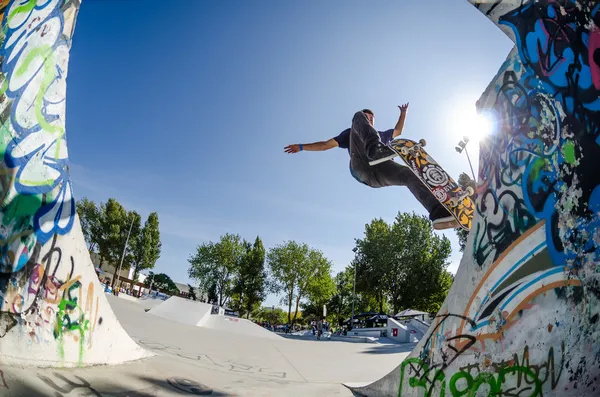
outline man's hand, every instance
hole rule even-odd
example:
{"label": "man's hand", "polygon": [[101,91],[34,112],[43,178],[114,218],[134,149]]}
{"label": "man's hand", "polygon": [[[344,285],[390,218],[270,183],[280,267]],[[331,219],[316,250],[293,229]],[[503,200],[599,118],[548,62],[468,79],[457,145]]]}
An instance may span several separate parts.
{"label": "man's hand", "polygon": [[287,153],[296,153],[300,151],[300,145],[298,144],[293,144],[285,147],[284,150]]}
{"label": "man's hand", "polygon": [[401,135],[404,126],[406,115],[407,109],[409,105],[408,101],[406,104],[398,106],[400,110],[400,115],[393,132],[392,137],[393,138],[395,138]]}

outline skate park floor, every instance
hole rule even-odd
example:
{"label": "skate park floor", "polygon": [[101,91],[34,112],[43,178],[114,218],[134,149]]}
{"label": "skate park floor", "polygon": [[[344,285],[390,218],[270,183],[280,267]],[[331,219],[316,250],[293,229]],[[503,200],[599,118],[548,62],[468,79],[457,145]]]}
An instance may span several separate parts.
{"label": "skate park floor", "polygon": [[110,295],[106,295],[122,326],[137,343],[156,354],[150,358],[118,365],[67,369],[22,368],[10,367],[0,364],[0,397],[43,396],[160,397],[194,395],[231,396],[303,396],[308,395],[331,396],[350,396],[354,395],[341,383],[346,382],[356,383],[373,381],[391,372],[410,352],[416,344],[393,344],[357,343],[301,337],[262,338],[177,323],[146,313],[142,305]]}

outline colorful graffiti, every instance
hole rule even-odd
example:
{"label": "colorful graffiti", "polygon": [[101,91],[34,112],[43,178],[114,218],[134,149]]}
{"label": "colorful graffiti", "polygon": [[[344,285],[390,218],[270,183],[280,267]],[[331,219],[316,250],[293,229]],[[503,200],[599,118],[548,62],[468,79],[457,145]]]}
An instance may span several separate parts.
{"label": "colorful graffiti", "polygon": [[[464,396],[489,395],[496,396],[541,396],[543,387],[555,389],[562,374],[564,360],[557,363],[553,346],[548,352],[546,359],[537,364],[531,363],[529,357],[529,347],[526,346],[521,355],[515,353],[512,357],[495,362],[491,358],[485,357],[480,364],[468,364],[459,368],[459,370],[447,375],[443,369],[432,368],[423,360],[416,358],[407,359],[401,364],[400,390],[406,390],[406,386],[410,387],[408,393],[429,396],[437,395]],[[564,356],[564,345],[561,350]]]}
{"label": "colorful graffiti", "polygon": [[599,5],[592,8],[585,2],[565,1],[529,2],[499,17],[497,23],[511,28],[515,37],[516,51],[501,68],[493,93],[495,101],[491,107],[500,121],[498,133],[482,146],[479,179],[484,182],[479,189],[481,197],[479,213],[484,221],[478,227],[475,248],[477,263],[482,265],[496,259],[514,240],[539,221],[546,221],[548,246],[552,261],[559,266],[565,264],[575,270],[581,268],[587,260],[600,260],[600,243],[594,236],[600,224],[597,208],[600,208],[600,174],[594,171],[600,151],[600,101],[597,84],[600,67],[588,49],[589,43],[598,43],[599,28],[590,29],[598,15]]}
{"label": "colorful graffiti", "polygon": [[[4,289],[4,303],[0,317],[13,320],[5,323],[4,334],[18,325],[20,334],[26,336],[32,346],[43,344],[57,343],[57,353],[60,358],[64,358],[64,346],[66,337],[79,345],[79,360],[83,361],[84,350],[92,344],[91,336],[96,325],[103,321],[98,312],[98,299],[94,294],[94,284],[82,285],[81,277],[74,275],[76,268],[73,257],[68,258],[70,264],[64,265],[61,249],[55,245],[57,240],[55,235],[50,251],[42,258],[41,263],[35,263],[23,271],[29,277],[21,277],[19,281],[26,280],[21,286],[15,277]],[[66,272],[66,279],[61,279],[57,274]]]}
{"label": "colorful graffiti", "polygon": [[81,0],[0,0],[0,15],[2,22],[0,33],[0,360],[4,364],[70,367],[101,364],[115,364],[153,355],[136,344],[121,327],[104,296],[88,252],[76,214],[69,172],[65,130],[66,82],[72,37]]}
{"label": "colorful graffiti", "polygon": [[0,339],[15,330],[26,339],[31,347],[47,345],[56,347],[57,357],[64,359],[66,341],[79,344],[79,362],[83,360],[84,351],[91,346],[94,328],[101,320],[98,313],[98,302],[93,283],[83,285],[73,255],[64,254],[58,237],[68,234],[72,229],[75,217],[75,207],[68,171],[68,160],[65,131],[65,110],[66,80],[71,37],[80,1],[50,0],[1,0],[0,7],[2,13],[0,97],[0,149],[2,156],[0,185]]}
{"label": "colorful graffiti", "polygon": [[478,395],[511,396],[591,396],[600,394],[600,258],[600,81],[600,4],[594,1],[554,0],[523,1],[503,0],[490,1],[468,0],[501,29],[516,44],[478,102],[477,107],[495,121],[495,131],[481,143],[476,205],[477,212],[462,262],[446,301],[419,345],[399,367],[381,380],[355,390],[366,396],[396,393],[400,396],[473,396]]}
{"label": "colorful graffiti", "polygon": [[72,227],[74,216],[74,202],[68,174],[66,141],[64,123],[67,66],[71,32],[65,30],[63,0],[46,1],[13,1],[5,11],[3,21],[3,38],[0,53],[4,60],[2,64],[3,80],[1,86],[4,107],[0,139],[4,161],[7,172],[2,185],[3,209],[1,238],[9,244],[3,244],[2,272],[18,272],[30,260],[34,245],[47,243],[55,233],[66,234]]}
{"label": "colorful graffiti", "polygon": [[[541,396],[549,392],[571,394],[596,392],[600,350],[593,342],[600,334],[597,321],[600,312],[597,269],[600,258],[600,145],[600,104],[598,51],[589,49],[598,45],[599,6],[588,1],[475,2],[478,8],[501,26],[509,27],[516,44],[478,104],[480,110],[488,112],[496,120],[496,132],[481,144],[477,207],[478,214],[472,233],[472,266],[478,280],[459,313],[443,308],[417,355],[401,365],[400,395],[417,395],[414,387],[427,387],[426,395],[475,395],[481,388],[486,394]],[[531,354],[541,360],[541,351],[549,347],[546,364],[539,364],[533,369],[518,359],[514,351],[523,345],[527,363]],[[561,364],[555,362],[553,343],[561,343]],[[502,365],[495,364],[495,359],[513,354],[513,360],[501,359]],[[582,342],[588,350],[581,351]]]}

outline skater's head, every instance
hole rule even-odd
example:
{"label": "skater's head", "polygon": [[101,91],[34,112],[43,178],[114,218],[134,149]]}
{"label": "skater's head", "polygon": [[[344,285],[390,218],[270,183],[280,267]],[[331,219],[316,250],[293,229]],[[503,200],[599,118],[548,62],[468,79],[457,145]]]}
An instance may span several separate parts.
{"label": "skater's head", "polygon": [[374,114],[372,110],[368,109],[363,109],[362,111],[366,116],[368,120],[372,127],[373,125],[374,127]]}

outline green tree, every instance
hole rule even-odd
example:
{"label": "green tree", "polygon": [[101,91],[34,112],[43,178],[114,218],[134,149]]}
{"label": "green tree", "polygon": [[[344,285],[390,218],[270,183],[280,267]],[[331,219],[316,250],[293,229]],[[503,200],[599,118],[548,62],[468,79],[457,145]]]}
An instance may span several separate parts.
{"label": "green tree", "polygon": [[271,248],[267,255],[267,259],[272,277],[271,290],[276,293],[283,292],[285,295],[282,301],[286,303],[288,308],[288,323],[292,323],[291,311],[294,300],[297,295],[298,286],[304,273],[308,256],[309,248],[307,244],[300,244],[294,241],[290,241]]}
{"label": "green tree", "polygon": [[397,279],[397,275],[392,273],[396,270],[395,261],[397,254],[397,245],[392,236],[392,227],[386,223],[383,219],[373,219],[370,224],[365,225],[365,234],[364,238],[355,240],[356,245],[353,250],[355,254],[354,262],[357,274],[356,279],[356,290],[364,294],[374,297],[377,303],[377,311],[382,312],[384,308],[390,288],[390,283]]}
{"label": "green tree", "polygon": [[189,283],[188,285],[189,291],[188,291],[190,299],[195,300],[193,301],[197,300],[197,298],[194,287],[192,287]]}
{"label": "green tree", "polygon": [[79,217],[83,235],[87,245],[88,251],[95,252],[98,246],[98,240],[101,235],[100,230],[101,212],[99,207],[92,201],[85,197],[76,202],[76,210]]}
{"label": "green tree", "polygon": [[449,264],[448,259],[451,253],[451,243],[444,235],[440,236],[434,233],[430,222],[426,217],[403,213],[396,217],[393,227],[392,239],[395,247],[396,257],[393,270],[394,280],[391,280],[391,302],[394,313],[402,309],[411,308],[419,310],[426,310],[432,296],[440,293],[440,278]]}
{"label": "green tree", "polygon": [[[327,305],[328,309],[328,317],[330,317],[332,323],[337,324],[342,320],[342,321],[351,316],[352,308],[353,291],[354,267],[350,265],[335,275],[334,279],[335,285],[335,294],[330,299]],[[356,300],[355,302],[355,310],[356,308]]]}
{"label": "green tree", "polygon": [[414,214],[398,213],[392,225],[388,224],[381,219],[376,219],[366,226],[364,239],[356,239],[355,258],[357,269],[357,289],[367,296],[375,296],[379,311],[384,312],[384,302],[389,299],[394,314],[402,308],[411,308],[418,309],[428,305],[431,295],[438,293],[440,275],[444,272],[448,264],[447,260],[451,252],[450,242],[445,236],[439,237],[433,232],[430,221],[425,217]]}
{"label": "green tree", "polygon": [[[134,211],[126,211],[124,207],[114,198],[110,198],[106,203],[101,203],[100,208],[100,218],[97,242],[100,259],[101,264],[105,260],[115,267],[115,276],[125,249],[125,255],[123,258],[122,270],[127,270],[131,265],[133,256],[131,242],[126,240],[131,226],[131,235],[135,236],[139,232],[141,217]],[[113,277],[111,287],[118,281],[117,277]]]}
{"label": "green tree", "polygon": [[[354,266],[352,263],[334,276],[335,292],[327,304],[327,319],[333,324],[340,324],[351,317],[354,291]],[[357,291],[354,298],[354,302],[355,314],[366,312],[380,311],[387,312],[388,305],[386,300],[381,306],[376,297],[365,292]],[[313,319],[321,315],[322,311],[322,305],[318,306],[310,302],[308,302],[302,306],[304,316]]]}
{"label": "green tree", "polygon": [[[457,183],[461,188],[465,189],[470,186],[475,190],[476,188],[476,183],[469,175],[465,173],[460,173]],[[459,242],[460,252],[463,252],[466,245],[467,238],[469,233],[470,232],[461,228],[455,228]],[[475,201],[475,194],[471,198]]]}
{"label": "green tree", "polygon": [[434,292],[430,296],[426,298],[424,303],[420,306],[419,310],[425,311],[429,313],[438,313],[453,283],[454,279],[453,275],[445,269],[441,274],[440,272],[437,282],[437,286]]}
{"label": "green tree", "polygon": [[336,285],[331,275],[331,264],[323,255],[320,251],[314,250],[309,251],[309,259],[311,274],[309,277],[306,287],[306,296],[308,301],[312,303],[318,308],[317,313],[318,317],[322,317],[323,311],[323,306],[327,304],[334,295],[336,291]]}
{"label": "green tree", "polygon": [[285,324],[287,316],[285,312],[281,308],[275,307],[259,307],[253,311],[252,316],[253,319],[260,322],[267,322],[274,325],[281,324]]}
{"label": "green tree", "polygon": [[239,268],[243,259],[245,252],[245,248],[241,236],[227,233],[221,237],[219,242],[212,242],[204,243],[197,247],[197,253],[188,259],[190,266],[188,270],[189,277],[198,281],[201,287],[204,291],[208,291],[212,288],[215,287],[219,306],[223,306],[227,304],[233,293],[234,282],[239,272]]}
{"label": "green tree", "polygon": [[144,227],[138,232],[134,234],[133,230],[130,238],[131,244],[131,265],[134,269],[133,279],[137,280],[141,271],[147,269],[151,269],[155,267],[156,262],[160,257],[162,244],[160,238],[159,222],[157,212],[152,212],[145,221]]}
{"label": "green tree", "polygon": [[[135,211],[127,211],[126,218],[121,226],[121,233],[120,240],[122,244],[120,249],[119,260],[123,254],[123,249],[125,249],[125,255],[123,261],[122,269],[126,270],[132,267],[135,262],[135,251],[139,237],[141,234],[141,215]],[[117,246],[117,251],[119,250]]]}
{"label": "green tree", "polygon": [[207,302],[218,302],[219,297],[218,296],[217,289],[217,285],[215,281],[213,281],[202,287],[203,292],[206,297]]}
{"label": "green tree", "polygon": [[101,258],[106,260],[113,265],[117,264],[122,254],[124,244],[123,229],[130,226],[127,222],[127,214],[124,208],[116,199],[111,198],[105,203],[101,203],[100,234],[98,241],[99,254]]}
{"label": "green tree", "polygon": [[[281,301],[286,303],[288,308],[288,323],[293,324],[298,314],[299,306],[302,300],[311,296],[316,299],[322,294],[331,294],[331,264],[320,251],[309,248],[307,244],[300,244],[294,241],[289,241],[269,249],[267,257],[272,277],[271,290],[276,293],[285,293]],[[295,306],[294,317],[291,313],[293,304]]]}
{"label": "green tree", "polygon": [[153,272],[149,272],[149,274],[144,281],[145,286],[153,290],[157,290],[161,292],[170,294],[175,295],[179,293],[179,289],[173,281],[169,276],[163,273],[155,274]]}
{"label": "green tree", "polygon": [[134,259],[134,251],[135,241],[140,232],[141,220],[141,216],[135,211],[128,211],[118,225],[118,234],[115,232],[114,239],[109,247],[110,256],[109,258],[110,262],[115,268],[112,284],[118,283],[117,272],[121,269],[120,271],[127,270],[132,266]]}
{"label": "green tree", "polygon": [[240,262],[237,275],[234,282],[232,301],[232,307],[239,311],[241,317],[245,316],[248,318],[254,308],[258,307],[266,297],[266,289],[267,275],[265,267],[265,250],[261,239],[257,236],[253,245],[248,242],[244,241],[244,254]]}

